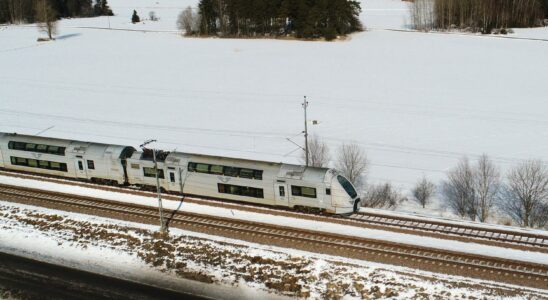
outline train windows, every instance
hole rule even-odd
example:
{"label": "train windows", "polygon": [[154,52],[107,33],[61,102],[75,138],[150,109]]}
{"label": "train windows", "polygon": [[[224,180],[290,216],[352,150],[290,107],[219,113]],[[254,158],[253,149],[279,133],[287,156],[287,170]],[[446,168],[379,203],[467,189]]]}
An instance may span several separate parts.
{"label": "train windows", "polygon": [[59,171],[67,172],[67,165],[64,163],[45,161],[43,160],[29,159],[18,157],[12,157],[14,156],[10,157],[10,158],[12,165],[24,166],[34,168],[39,168],[52,170]]}
{"label": "train windows", "polygon": [[281,197],[285,197],[285,187],[283,186],[279,186],[279,196]]}
{"label": "train windows", "polygon": [[338,174],[337,179],[342,186],[350,197],[353,199],[357,196],[357,193],[354,188],[352,184],[344,177]]}
{"label": "train windows", "polygon": [[58,154],[59,150],[59,147],[55,146],[48,146],[48,153],[53,154]]}
{"label": "train windows", "polygon": [[297,186],[293,186],[292,184],[291,188],[291,192],[293,196],[297,196],[311,198],[315,198],[317,197],[316,190],[315,188],[305,187]]}
{"label": "train windows", "polygon": [[36,147],[36,152],[46,153],[47,151],[48,146],[47,145],[39,144]]}
{"label": "train windows", "polygon": [[220,193],[229,194],[248,197],[259,198],[264,198],[263,189],[251,187],[223,184],[219,183],[218,186],[218,192]]}
{"label": "train windows", "polygon": [[52,154],[57,155],[65,155],[65,147],[54,146],[42,144],[28,143],[22,142],[10,141],[7,148],[15,150],[35,152]]}
{"label": "train windows", "polygon": [[326,188],[326,195],[331,195],[331,189],[330,188]]}
{"label": "train windows", "polygon": [[198,163],[196,166],[196,172],[203,173],[209,173],[209,166],[211,165],[206,164],[202,164]]}
{"label": "train windows", "polygon": [[10,149],[17,150],[25,150],[25,143],[19,142],[10,141],[8,145],[9,150]]}
{"label": "train windows", "polygon": [[140,169],[140,165],[138,164],[136,164],[132,163],[131,166],[132,169]]}
{"label": "train windows", "polygon": [[34,159],[28,159],[27,162],[28,166],[31,167],[37,168],[38,166],[38,161]]}
{"label": "train windows", "polygon": [[225,167],[224,170],[224,176],[234,177],[238,177],[239,175],[239,168],[231,167]]}
{"label": "train windows", "polygon": [[169,173],[170,177],[170,180],[173,184],[175,181],[175,173],[171,172]]}
{"label": "train windows", "polygon": [[82,161],[78,161],[78,166],[79,170],[84,170],[84,169]]}
{"label": "train windows", "polygon": [[195,172],[207,174],[219,175],[233,177],[237,177],[249,179],[262,180],[263,170],[258,170],[218,165],[214,165],[199,163],[189,162],[188,167],[188,172]]}
{"label": "train windows", "polygon": [[240,177],[249,179],[253,179],[254,177],[254,170],[249,169],[245,169],[243,167],[240,171]]}
{"label": "train windows", "polygon": [[302,195],[303,197],[316,198],[316,189],[314,188],[306,187],[302,187]]}
{"label": "train windows", "polygon": [[225,167],[218,165],[212,165],[210,169],[210,173],[213,174],[218,175],[222,175],[223,173],[223,168]]}
{"label": "train windows", "polygon": [[[144,176],[147,177],[154,177],[155,179],[156,175],[154,171],[154,168],[144,167],[143,168]],[[162,169],[158,169],[158,178],[163,179],[164,179],[164,172]]]}
{"label": "train windows", "polygon": [[93,160],[87,160],[87,165],[88,169],[95,169],[94,162]]}

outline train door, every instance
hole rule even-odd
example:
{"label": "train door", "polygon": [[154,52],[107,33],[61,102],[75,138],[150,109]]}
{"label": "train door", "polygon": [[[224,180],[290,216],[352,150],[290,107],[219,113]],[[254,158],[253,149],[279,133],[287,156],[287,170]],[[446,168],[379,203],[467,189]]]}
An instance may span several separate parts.
{"label": "train door", "polygon": [[167,175],[166,179],[168,183],[168,190],[171,191],[176,192],[180,192],[180,173],[177,168],[172,167],[168,167],[167,170]]}
{"label": "train door", "polygon": [[80,157],[77,157],[75,161],[75,169],[76,177],[79,178],[87,178],[87,174],[86,165],[84,159]]}
{"label": "train door", "polygon": [[275,204],[279,206],[284,206],[288,207],[289,205],[289,192],[288,185],[285,183],[276,182],[274,186],[275,191],[274,191],[276,199],[275,200]]}

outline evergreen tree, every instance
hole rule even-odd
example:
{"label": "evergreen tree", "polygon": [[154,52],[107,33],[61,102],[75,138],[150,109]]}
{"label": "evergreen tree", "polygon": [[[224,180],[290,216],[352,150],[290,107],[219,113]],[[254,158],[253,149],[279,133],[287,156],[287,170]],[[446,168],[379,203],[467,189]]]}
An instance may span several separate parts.
{"label": "evergreen tree", "polygon": [[330,40],[335,38],[339,35],[347,34],[361,29],[359,14],[361,10],[359,2],[348,0],[201,0],[198,6],[201,19],[200,33],[204,35],[236,36],[268,36],[291,35],[301,38],[319,38],[323,37]]}
{"label": "evergreen tree", "polygon": [[114,15],[112,11],[107,2],[107,0],[103,0],[101,1],[102,15],[108,16],[112,16]]}
{"label": "evergreen tree", "polygon": [[218,14],[215,8],[216,0],[201,0],[199,4],[199,13],[201,17],[200,33],[203,35],[217,35],[217,24]]}
{"label": "evergreen tree", "polygon": [[132,19],[131,18],[133,24],[138,23],[140,22],[140,18],[137,13],[135,9],[133,12]]}
{"label": "evergreen tree", "polygon": [[114,14],[113,13],[109,6],[107,2],[107,0],[96,0],[96,2],[93,9],[94,11],[94,15],[97,16],[111,16]]}

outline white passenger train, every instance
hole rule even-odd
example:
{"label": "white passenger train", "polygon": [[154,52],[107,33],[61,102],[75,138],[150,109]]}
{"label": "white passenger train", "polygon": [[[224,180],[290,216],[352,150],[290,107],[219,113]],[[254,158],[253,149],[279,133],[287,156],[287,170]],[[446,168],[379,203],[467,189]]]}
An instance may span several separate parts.
{"label": "white passenger train", "polygon": [[[351,214],[357,210],[360,200],[353,185],[343,176],[333,169],[310,167],[295,165],[242,159],[174,152],[157,151],[158,173],[162,190],[189,195],[223,199],[300,209],[323,211],[336,214]],[[6,133],[0,133],[0,168],[45,174],[111,184],[156,187],[156,174],[151,150],[138,151],[132,147]]]}

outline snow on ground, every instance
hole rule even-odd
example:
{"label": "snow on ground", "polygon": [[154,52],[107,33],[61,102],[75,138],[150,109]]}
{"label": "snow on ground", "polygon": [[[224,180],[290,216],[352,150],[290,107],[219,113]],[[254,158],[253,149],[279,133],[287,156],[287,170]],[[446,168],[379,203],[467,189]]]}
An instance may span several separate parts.
{"label": "snow on ground", "polygon": [[[505,170],[524,159],[537,158],[548,160],[548,103],[545,98],[548,93],[548,42],[513,40],[471,35],[382,31],[406,27],[407,4],[397,0],[373,0],[365,2],[361,18],[370,31],[354,34],[347,41],[332,42],[199,38],[184,38],[174,33],[176,16],[183,8],[197,3],[190,0],[111,0],[116,17],[61,20],[57,42],[37,43],[38,32],[34,26],[8,26],[0,31],[0,131],[34,134],[48,128],[42,135],[139,146],[144,139],[155,138],[164,149],[297,163],[299,158],[294,145],[286,140],[302,131],[302,96],[307,95],[310,103],[309,118],[321,122],[308,128],[331,145],[332,156],[336,156],[336,147],[344,143],[355,142],[366,148],[371,164],[369,182],[390,181],[406,191],[423,175],[436,182],[465,154],[472,159],[486,152]],[[129,20],[134,8],[144,20],[152,10],[160,17],[160,21],[131,24]],[[548,37],[546,28],[517,30],[515,36]],[[107,31],[83,27],[109,27],[162,32]]]}
{"label": "snow on ground", "polygon": [[111,276],[119,277],[162,287],[225,299],[273,299],[285,296],[297,296],[318,299],[346,297],[343,299],[371,298],[380,299],[460,299],[465,298],[498,299],[502,297],[510,299],[540,299],[547,296],[545,291],[525,288],[491,282],[432,273],[391,266],[260,245],[173,229],[169,237],[162,239],[155,237],[153,226],[112,220],[108,219],[29,206],[0,201],[0,251]]}
{"label": "snow on ground", "polygon": [[[163,199],[163,208],[228,218],[245,220],[276,225],[283,224],[287,226],[300,229],[304,228],[317,231],[373,239],[440,249],[445,249],[465,253],[489,256],[541,264],[548,262],[548,254],[510,249],[471,243],[405,234],[387,231],[363,228],[326,222],[314,221],[288,217],[264,214],[203,205],[192,203],[183,203],[176,201]],[[0,182],[8,184],[61,192],[98,198],[157,207],[157,199],[153,197],[138,196],[127,194],[61,184],[25,179],[4,176],[0,176]]]}

